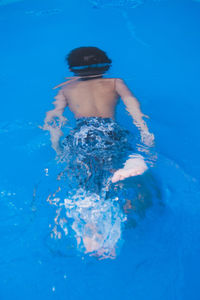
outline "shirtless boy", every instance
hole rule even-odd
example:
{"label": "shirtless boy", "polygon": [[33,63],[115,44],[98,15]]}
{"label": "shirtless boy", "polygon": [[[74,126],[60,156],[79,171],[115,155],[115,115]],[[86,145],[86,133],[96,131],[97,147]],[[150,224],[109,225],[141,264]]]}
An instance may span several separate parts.
{"label": "shirtless boy", "polygon": [[[122,79],[116,78],[103,78],[103,74],[108,71],[111,65],[111,61],[105,52],[95,47],[81,47],[72,50],[66,58],[70,69],[75,75],[72,79],[60,85],[62,87],[55,98],[55,108],[47,112],[43,129],[50,131],[52,146],[58,155],[62,153],[62,149],[59,142],[60,138],[63,134],[60,128],[68,121],[63,115],[64,110],[67,106],[73,112],[76,120],[93,118],[99,120],[111,120],[115,123],[115,112],[116,106],[120,98],[124,102],[126,109],[130,114],[135,125],[139,130],[141,135],[141,139],[144,144],[151,147],[154,141],[154,136],[150,133],[144,119],[145,115],[141,112],[139,103]],[[147,166],[142,156],[134,154],[129,156],[123,167],[115,171],[112,177],[112,182],[116,182],[131,176],[141,175],[147,170]]]}

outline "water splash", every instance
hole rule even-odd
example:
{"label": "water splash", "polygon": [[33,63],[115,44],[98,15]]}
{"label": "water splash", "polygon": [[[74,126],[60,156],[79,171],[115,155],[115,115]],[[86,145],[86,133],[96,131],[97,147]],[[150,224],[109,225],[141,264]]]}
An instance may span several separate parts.
{"label": "water splash", "polygon": [[17,2],[21,2],[25,0],[0,0],[0,6],[11,4]]}
{"label": "water splash", "polygon": [[[52,187],[53,191],[48,195],[47,200],[50,205],[55,208],[55,215],[53,223],[50,224],[52,242],[48,243],[52,251],[53,244],[51,244],[56,242],[61,245],[62,249],[56,249],[64,255],[67,255],[70,245],[79,252],[91,256],[95,256],[99,259],[114,259],[120,252],[121,247],[123,243],[123,233],[125,229],[134,228],[141,220],[145,218],[146,214],[152,206],[155,199],[161,200],[161,195],[156,182],[151,174],[147,172],[144,176],[138,176],[116,184],[107,183],[99,194],[81,187],[70,190],[67,182],[68,178],[62,178],[58,180],[52,180]],[[47,182],[51,176],[45,176]]]}
{"label": "water splash", "polygon": [[60,198],[48,198],[48,201],[57,206],[55,221],[55,225],[52,231],[54,238],[61,238],[61,232],[58,231],[58,226],[61,228],[65,235],[69,235],[71,231],[76,240],[78,250],[85,253],[98,256],[100,258],[114,258],[116,255],[116,248],[121,240],[123,223],[125,222],[127,218],[120,206],[119,198],[117,197],[110,199],[105,199],[97,194],[86,191],[81,188],[73,193],[70,193],[62,202]]}
{"label": "water splash", "polygon": [[145,2],[145,0],[90,0],[90,1],[93,6],[93,8],[113,7],[120,7],[135,8],[139,6]]}
{"label": "water splash", "polygon": [[54,225],[52,225],[52,230],[51,237],[57,240],[61,240],[66,237],[74,241],[78,250],[91,256],[96,256],[100,259],[109,258],[115,258],[123,241],[123,229],[127,221],[127,214],[134,210],[135,214],[129,224],[136,225],[138,218],[145,216],[145,210],[151,206],[151,201],[152,195],[147,190],[146,181],[142,182],[144,177],[133,178],[129,187],[125,187],[123,182],[112,183],[112,172],[123,167],[123,161],[126,161],[129,152],[132,154],[135,149],[131,143],[132,136],[129,131],[124,129],[110,118],[105,118],[92,117],[77,119],[76,127],[71,130],[63,142],[63,153],[57,163],[57,168],[52,171],[51,167],[46,166],[44,170],[44,176],[48,182],[45,186],[52,186],[53,191],[49,193],[47,200],[51,206],[55,207]]}
{"label": "water splash", "polygon": [[[103,0],[90,0],[93,6],[93,8],[115,7],[124,8],[122,9],[130,8],[135,8],[139,6],[144,4],[146,2],[143,0],[119,0],[121,1],[111,0],[107,1]],[[122,13],[122,17],[123,17],[125,22],[124,22],[126,26],[128,31],[133,39],[137,42],[141,44],[146,47],[150,47],[150,45],[142,40],[141,38],[137,36],[135,27],[125,10],[123,10]]]}
{"label": "water splash", "polygon": [[150,45],[142,40],[142,39],[137,36],[136,32],[136,28],[129,17],[126,11],[122,11],[122,17],[124,18],[126,27],[127,27],[128,32],[129,32],[134,40],[139,43],[146,47],[150,47]]}
{"label": "water splash", "polygon": [[54,8],[56,9],[40,10],[29,10],[25,12],[25,14],[30,15],[37,16],[35,17],[49,16],[59,14],[63,11],[60,9]]}

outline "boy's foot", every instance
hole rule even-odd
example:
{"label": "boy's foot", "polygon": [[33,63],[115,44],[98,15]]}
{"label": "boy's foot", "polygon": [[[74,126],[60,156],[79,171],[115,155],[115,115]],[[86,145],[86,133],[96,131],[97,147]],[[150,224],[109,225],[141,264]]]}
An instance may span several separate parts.
{"label": "boy's foot", "polygon": [[148,168],[146,164],[143,159],[139,158],[134,158],[128,160],[124,168],[117,170],[114,174],[111,180],[114,183],[118,181],[123,180],[129,177],[136,176],[143,174]]}
{"label": "boy's foot", "polygon": [[111,180],[112,180],[113,184],[114,183],[120,180],[123,180],[129,177],[140,175],[144,173],[144,170],[132,169],[127,170],[125,169],[119,169],[119,170],[115,172]]}

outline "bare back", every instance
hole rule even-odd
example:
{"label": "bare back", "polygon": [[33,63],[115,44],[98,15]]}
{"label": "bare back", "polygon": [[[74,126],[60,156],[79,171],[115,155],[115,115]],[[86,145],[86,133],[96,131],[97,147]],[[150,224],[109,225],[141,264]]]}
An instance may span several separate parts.
{"label": "bare back", "polygon": [[[52,147],[57,151],[59,151],[59,139],[63,134],[60,128],[65,124],[67,119],[62,115],[67,105],[74,114],[75,118],[88,117],[93,117],[110,118],[115,119],[115,109],[119,99],[121,98],[125,105],[126,110],[129,112],[133,119],[133,122],[140,131],[143,142],[148,146],[153,144],[154,136],[149,133],[147,125],[143,119],[144,115],[141,111],[139,102],[121,78],[100,78],[81,80],[77,78],[77,79],[67,83],[59,90],[58,94],[54,97],[55,101],[53,103],[56,107],[46,113],[45,124],[43,127],[44,130],[49,130],[51,134]],[[57,121],[59,122],[59,126],[57,126]],[[58,86],[64,85],[62,84]]]}
{"label": "bare back", "polygon": [[114,118],[115,114],[115,108],[119,100],[119,96],[115,88],[115,78],[95,78],[97,79],[81,80],[77,80],[64,86],[61,90],[67,102],[69,109],[74,113],[76,118],[83,117],[91,117]]}

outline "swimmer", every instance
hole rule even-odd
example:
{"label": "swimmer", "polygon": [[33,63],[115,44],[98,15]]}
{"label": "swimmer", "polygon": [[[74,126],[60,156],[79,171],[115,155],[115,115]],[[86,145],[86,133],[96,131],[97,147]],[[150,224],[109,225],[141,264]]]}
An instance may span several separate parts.
{"label": "swimmer", "polygon": [[[42,129],[50,131],[52,147],[58,155],[62,155],[62,148],[59,141],[63,134],[61,128],[68,120],[62,115],[67,106],[73,112],[75,117],[78,121],[83,120],[110,120],[115,123],[115,111],[120,98],[124,102],[127,112],[131,115],[134,124],[139,130],[141,135],[141,139],[144,144],[149,147],[153,146],[154,142],[154,135],[149,132],[147,125],[143,118],[148,116],[144,115],[141,111],[139,102],[121,78],[104,78],[103,76],[109,69],[112,62],[105,52],[96,47],[82,47],[73,49],[66,58],[70,71],[74,73],[74,77],[67,77],[68,81],[61,84],[56,87],[62,87],[55,97],[55,108],[47,112],[45,120]],[[113,183],[124,179],[133,176],[141,175],[147,170],[147,166],[142,155],[134,154],[129,156],[122,168],[115,170],[111,180]]]}

